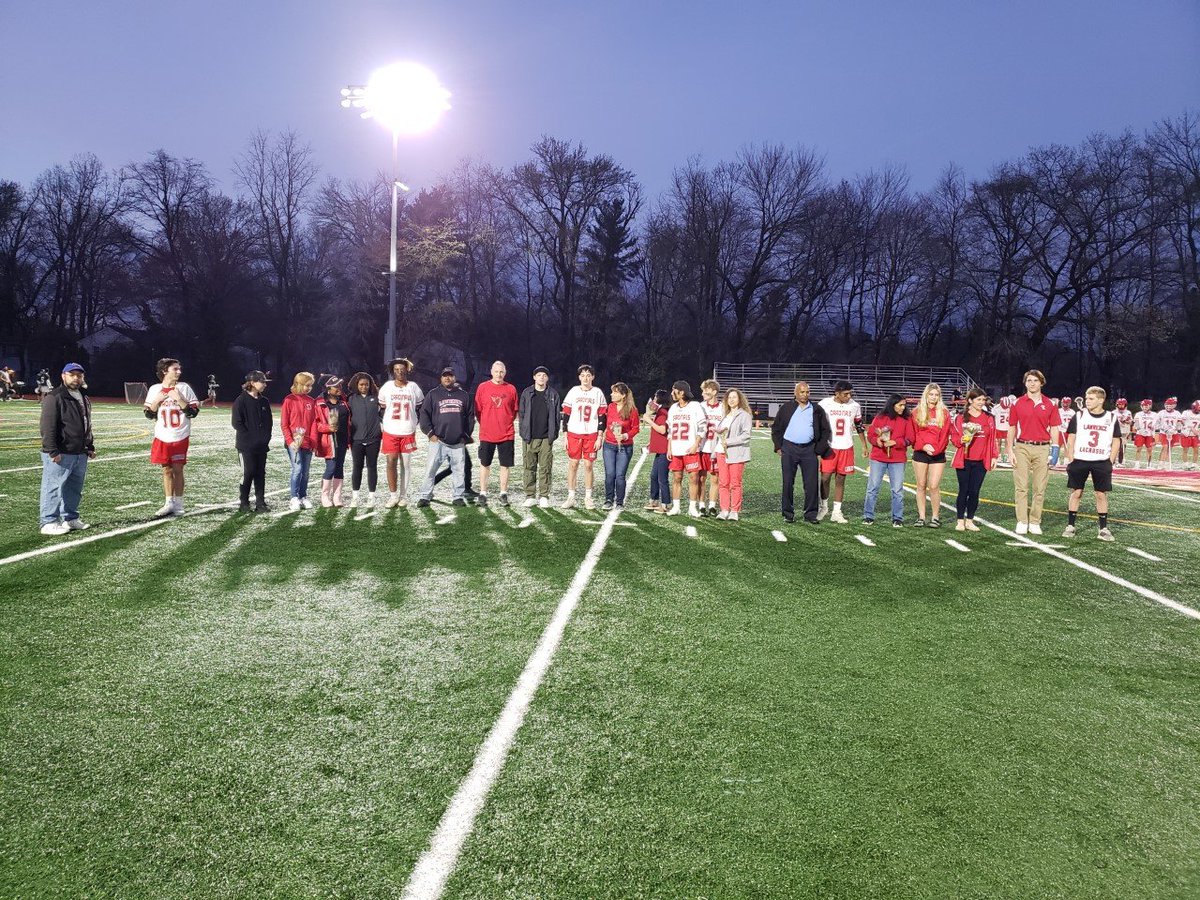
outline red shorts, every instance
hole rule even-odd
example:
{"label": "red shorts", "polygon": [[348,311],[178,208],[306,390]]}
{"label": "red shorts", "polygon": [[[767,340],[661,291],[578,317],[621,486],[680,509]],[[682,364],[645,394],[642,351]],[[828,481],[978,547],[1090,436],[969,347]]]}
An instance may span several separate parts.
{"label": "red shorts", "polygon": [[186,464],[190,438],[175,442],[165,442],[155,438],[152,443],[150,458],[151,464],[158,465]]}
{"label": "red shorts", "polygon": [[382,435],[382,441],[381,450],[384,455],[394,455],[402,453],[412,453],[416,447],[416,438],[415,434],[405,435],[395,435],[384,432]]}
{"label": "red shorts", "polygon": [[1146,447],[1153,447],[1154,443],[1154,437],[1138,434],[1134,438],[1135,447],[1139,448]]}
{"label": "red shorts", "polygon": [[586,435],[574,433],[567,431],[567,457],[572,460],[595,460],[597,456],[596,446],[598,434],[590,434]]}
{"label": "red shorts", "polygon": [[1200,448],[1200,436],[1179,436],[1179,446],[1185,449]]}
{"label": "red shorts", "polygon": [[717,458],[715,453],[699,453],[700,473],[705,474],[716,473],[718,469],[716,460]]}
{"label": "red shorts", "polygon": [[1157,442],[1159,446],[1164,447],[1168,446],[1168,439],[1169,437],[1171,446],[1177,446],[1179,443],[1179,435],[1169,436],[1160,432],[1157,436]]}
{"label": "red shorts", "polygon": [[820,469],[823,474],[852,474],[855,470],[855,455],[853,447],[844,449],[834,450],[831,456],[820,460]]}
{"label": "red shorts", "polygon": [[672,456],[669,462],[669,471],[674,472],[680,471],[693,472],[701,472],[701,454],[689,454],[684,456]]}

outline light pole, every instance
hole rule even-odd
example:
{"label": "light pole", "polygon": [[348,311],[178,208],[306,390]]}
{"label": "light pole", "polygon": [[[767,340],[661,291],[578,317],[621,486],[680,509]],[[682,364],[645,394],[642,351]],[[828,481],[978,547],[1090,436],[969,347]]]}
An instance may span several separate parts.
{"label": "light pole", "polygon": [[410,188],[398,180],[398,146],[400,136],[421,134],[431,129],[449,107],[450,93],[430,70],[414,62],[398,62],[375,71],[366,85],[349,85],[341,90],[341,107],[358,109],[362,118],[375,118],[392,132],[391,221],[388,318],[384,341],[384,363],[395,355],[396,287],[398,244],[397,236],[398,192]]}

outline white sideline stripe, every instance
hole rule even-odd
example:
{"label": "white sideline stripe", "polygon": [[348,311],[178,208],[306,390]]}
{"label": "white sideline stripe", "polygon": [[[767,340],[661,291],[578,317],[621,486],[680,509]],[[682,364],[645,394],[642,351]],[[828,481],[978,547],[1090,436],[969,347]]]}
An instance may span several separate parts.
{"label": "white sideline stripe", "polygon": [[856,539],[865,546],[872,547],[876,546],[875,543],[864,535],[859,534],[855,535]]}
{"label": "white sideline stripe", "polygon": [[1165,491],[1127,484],[1120,481],[1114,481],[1114,484],[1118,487],[1161,496],[1185,502],[1200,504],[1200,499],[1181,495]]}
{"label": "white sideline stripe", "polygon": [[1134,547],[1126,547],[1127,551],[1132,554],[1153,562],[1162,562],[1161,558],[1158,557]]}
{"label": "white sideline stripe", "polygon": [[443,525],[451,523],[456,520],[456,515],[451,514],[435,520],[437,525]]}
{"label": "white sideline stripe", "polygon": [[698,534],[697,529],[693,526],[690,525],[686,527],[685,532],[686,536],[690,538],[697,538]]}
{"label": "white sideline stripe", "polygon": [[[1058,545],[1040,544],[1003,527],[977,517],[977,522],[1014,540],[1021,546],[1029,546],[1096,576],[1140,595],[1195,620],[1200,621],[1200,610],[1194,609],[1097,567],[1083,561],[1059,552]],[[949,510],[954,509],[950,504],[943,502],[942,506]],[[905,490],[915,495],[915,489],[906,486]]]}
{"label": "white sideline stripe", "polygon": [[1068,545],[1048,544],[1043,544],[1035,542],[1016,540],[1012,541],[1007,541],[1006,545],[1018,548],[1035,549],[1046,547],[1053,549],[1067,549]]}
{"label": "white sideline stripe", "polygon": [[[439,898],[455,867],[464,842],[473,829],[473,825],[505,763],[508,753],[538,688],[552,662],[566,627],[613,531],[612,527],[605,527],[599,532],[546,628],[499,716],[476,755],[470,771],[456,791],[431,838],[429,845],[418,860],[405,887],[403,898]],[[615,509],[606,516],[606,525],[613,525],[623,510]],[[635,465],[630,480],[635,482],[646,456],[642,455]]]}
{"label": "white sideline stripe", "polygon": [[371,510],[371,511],[357,515],[354,518],[355,521],[361,521],[374,516],[377,514],[377,510]]}
{"label": "white sideline stripe", "polygon": [[[582,520],[577,524],[596,526],[603,526],[606,520]],[[623,527],[639,527],[637,522],[616,522],[614,526]]]}
{"label": "white sideline stripe", "polygon": [[532,525],[536,521],[533,517],[528,517],[521,520],[518,525],[518,528],[526,528]]}
{"label": "white sideline stripe", "polygon": [[787,538],[782,531],[778,530],[772,530],[772,535],[777,542],[787,542]]}
{"label": "white sideline stripe", "polygon": [[970,548],[953,539],[946,539],[946,543],[953,548],[965,553],[971,552]]}
{"label": "white sideline stripe", "polygon": [[136,508],[139,507],[151,505],[157,501],[146,500],[113,507],[114,511],[118,511]]}

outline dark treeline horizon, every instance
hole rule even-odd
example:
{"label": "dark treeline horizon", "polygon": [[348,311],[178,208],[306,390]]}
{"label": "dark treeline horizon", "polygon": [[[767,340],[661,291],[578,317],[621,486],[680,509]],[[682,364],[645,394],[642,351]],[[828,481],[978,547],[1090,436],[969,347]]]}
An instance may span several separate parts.
{"label": "dark treeline horizon", "polygon": [[[1040,146],[972,181],[951,164],[931,190],[912,191],[903,170],[891,168],[831,181],[815,150],[751,145],[726,162],[684,161],[662,195],[648,202],[634,174],[612,158],[548,136],[533,145],[528,160],[504,171],[470,159],[400,209],[397,352],[414,359],[425,384],[448,362],[469,385],[486,379],[493,359],[505,360],[511,381],[525,385],[535,365],[548,365],[559,384],[572,384],[578,363],[592,363],[602,386],[625,380],[640,396],[679,377],[699,381],[716,361],[960,366],[990,388],[1017,389],[1025,368],[1046,370],[1051,394],[1078,393],[1093,382],[1128,397],[1200,394],[1200,120],[1188,111],[1143,134],[1094,135],[1077,146]],[[382,374],[390,233],[390,188],[387,176],[364,181],[322,180],[310,149],[296,133],[255,133],[235,163],[236,195],[220,192],[203,163],[159,151],[114,170],[87,154],[48,169],[29,186],[0,179],[0,354],[20,358],[27,383],[37,367],[81,360],[95,392],[120,394],[122,381],[150,381],[157,356],[178,357],[194,383],[215,372],[229,399],[248,367],[271,370],[277,397],[297,371]]]}

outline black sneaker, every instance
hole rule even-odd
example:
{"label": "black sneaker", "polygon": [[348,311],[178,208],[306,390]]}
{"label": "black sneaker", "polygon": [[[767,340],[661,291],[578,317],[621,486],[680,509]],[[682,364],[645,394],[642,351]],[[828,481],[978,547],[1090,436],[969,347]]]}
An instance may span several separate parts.
{"label": "black sneaker", "polygon": [[613,501],[606,500],[601,507],[602,511],[611,511],[613,508]]}
{"label": "black sneaker", "polygon": [[875,521],[874,519],[864,517],[861,523],[865,526],[870,526],[874,525]]}
{"label": "black sneaker", "polygon": [[262,501],[258,501],[255,505],[253,509],[254,513],[265,513],[270,512],[270,507],[266,502]]}
{"label": "black sneaker", "polygon": [[464,498],[468,500],[475,500],[478,498],[479,494],[469,487],[464,489]]}
{"label": "black sneaker", "polygon": [[499,500],[501,505],[505,507],[509,507],[510,503],[507,493],[503,492],[499,496]]}
{"label": "black sneaker", "polygon": [[479,507],[486,507],[488,504],[487,495],[483,493],[479,493],[475,501]]}
{"label": "black sneaker", "polygon": [[790,524],[794,523],[795,519],[793,515],[784,514],[783,517],[786,523]]}
{"label": "black sneaker", "polygon": [[[458,507],[465,507],[467,504],[467,500],[461,497],[460,498],[456,498],[452,501],[452,505]],[[480,505],[486,505],[486,501],[485,501]]]}
{"label": "black sneaker", "polygon": [[429,499],[423,497],[418,499],[417,504],[416,504],[418,508],[426,508],[430,507],[431,503]]}

